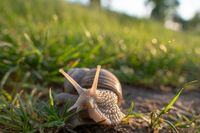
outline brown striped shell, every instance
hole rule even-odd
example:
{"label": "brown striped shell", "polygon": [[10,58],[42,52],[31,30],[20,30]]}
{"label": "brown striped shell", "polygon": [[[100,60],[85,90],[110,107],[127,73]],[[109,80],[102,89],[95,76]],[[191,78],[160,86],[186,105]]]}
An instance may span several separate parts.
{"label": "brown striped shell", "polygon": [[[121,104],[123,100],[121,84],[120,83],[116,76],[107,70],[103,69],[101,69],[99,77],[98,86],[98,90],[103,89],[113,91],[117,96],[118,97],[117,102],[118,105],[122,105]],[[96,71],[96,69],[80,68],[73,68],[75,69],[71,69],[68,73],[78,84],[84,88],[90,88],[92,85]],[[75,89],[73,87],[69,81],[67,80],[66,79],[64,84],[65,92],[72,93],[76,93]]]}

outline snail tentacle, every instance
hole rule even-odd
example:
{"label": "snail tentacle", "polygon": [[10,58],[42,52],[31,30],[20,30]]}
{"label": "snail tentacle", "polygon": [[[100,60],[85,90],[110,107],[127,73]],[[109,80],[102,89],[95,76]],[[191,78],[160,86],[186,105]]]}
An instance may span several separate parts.
{"label": "snail tentacle", "polygon": [[79,94],[83,93],[84,90],[83,89],[78,83],[65,72],[63,71],[65,70],[61,69],[58,71],[63,74],[68,81],[74,86],[78,93]]}

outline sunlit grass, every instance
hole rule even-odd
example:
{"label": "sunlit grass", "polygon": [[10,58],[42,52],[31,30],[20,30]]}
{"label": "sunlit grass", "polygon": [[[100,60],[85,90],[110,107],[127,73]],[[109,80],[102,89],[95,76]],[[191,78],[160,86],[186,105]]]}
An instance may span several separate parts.
{"label": "sunlit grass", "polygon": [[104,65],[103,67],[111,70],[125,83],[129,83],[140,84],[148,86],[170,85],[177,86],[187,81],[199,78],[200,65],[199,38],[197,35],[190,35],[180,32],[174,32],[164,29],[160,23],[150,20],[139,20],[125,16],[105,11],[94,10],[76,5],[67,4],[62,1],[44,0],[27,1],[19,0],[12,1],[8,0],[1,2],[0,9],[0,57],[1,61],[0,63],[1,87],[3,88],[16,86],[21,88],[31,88],[36,85],[41,84],[46,86],[50,83],[60,83],[61,81],[57,71],[61,66],[67,69],[74,67],[94,67],[98,64]]}

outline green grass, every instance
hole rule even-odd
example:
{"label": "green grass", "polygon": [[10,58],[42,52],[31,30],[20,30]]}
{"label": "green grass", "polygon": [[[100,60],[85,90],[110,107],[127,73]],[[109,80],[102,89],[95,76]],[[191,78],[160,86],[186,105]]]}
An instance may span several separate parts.
{"label": "green grass", "polygon": [[96,67],[97,63],[103,65],[103,67],[112,71],[119,77],[122,82],[139,85],[152,86],[169,85],[178,86],[184,82],[193,80],[199,78],[200,66],[200,40],[198,35],[181,32],[175,32],[167,30],[158,22],[151,20],[140,20],[122,15],[102,10],[101,11],[75,5],[69,4],[59,0],[33,0],[14,0],[3,0],[0,5],[0,64],[1,88],[33,88],[36,86],[47,86],[50,84],[61,83],[61,77],[58,73],[58,69],[63,67],[67,70],[73,67]]}
{"label": "green grass", "polygon": [[49,103],[44,102],[39,96],[40,93],[36,91],[36,89],[31,92],[31,94],[27,94],[27,93],[23,94],[23,92],[18,93],[13,97],[8,93],[4,90],[0,98],[0,131],[7,132],[11,133],[11,132],[15,133],[16,132],[38,132],[42,133],[48,130],[48,129],[55,132],[59,131],[61,128],[65,126],[65,124],[74,113],[66,111],[69,109],[69,103],[66,103],[62,111],[60,111],[60,109],[54,105],[54,101],[51,93],[51,89],[49,92]]}

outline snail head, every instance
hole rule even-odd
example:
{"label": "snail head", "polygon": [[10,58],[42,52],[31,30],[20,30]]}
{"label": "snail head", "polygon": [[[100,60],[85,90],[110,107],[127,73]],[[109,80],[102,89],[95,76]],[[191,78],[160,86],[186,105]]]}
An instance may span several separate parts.
{"label": "snail head", "polygon": [[98,82],[101,66],[99,65],[98,65],[96,71],[96,72],[92,86],[90,89],[83,88],[72,78],[65,72],[63,71],[65,70],[61,69],[58,71],[63,74],[66,79],[72,84],[78,93],[79,96],[77,100],[74,105],[73,105],[67,110],[70,111],[76,108],[78,109],[81,108],[94,108],[94,97],[96,94],[96,93]]}

